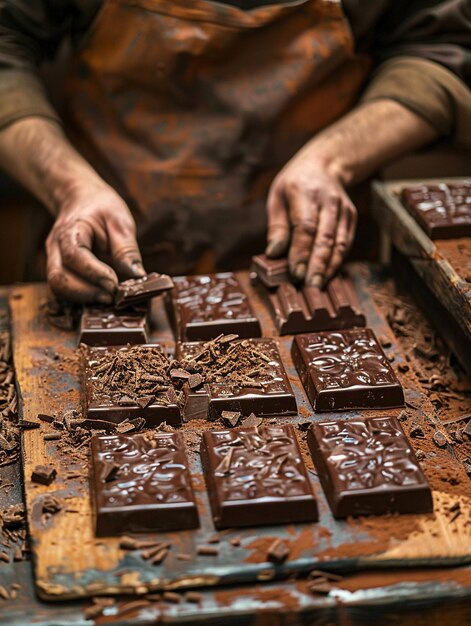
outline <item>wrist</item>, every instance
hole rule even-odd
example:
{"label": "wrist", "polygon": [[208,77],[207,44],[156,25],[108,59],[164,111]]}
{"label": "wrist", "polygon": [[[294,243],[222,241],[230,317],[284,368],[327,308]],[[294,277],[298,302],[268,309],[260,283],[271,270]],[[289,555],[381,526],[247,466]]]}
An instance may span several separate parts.
{"label": "wrist", "polygon": [[315,168],[322,170],[328,177],[333,179],[344,187],[351,183],[353,176],[353,171],[344,154],[340,152],[337,146],[333,145],[328,141],[320,137],[314,139],[311,143],[310,148],[312,152],[311,160]]}

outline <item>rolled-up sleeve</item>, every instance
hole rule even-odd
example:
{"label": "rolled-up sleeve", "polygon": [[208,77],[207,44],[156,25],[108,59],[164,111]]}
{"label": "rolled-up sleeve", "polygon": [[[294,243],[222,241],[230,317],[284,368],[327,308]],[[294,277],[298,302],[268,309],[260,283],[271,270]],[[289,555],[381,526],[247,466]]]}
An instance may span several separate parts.
{"label": "rolled-up sleeve", "polygon": [[392,99],[408,108],[425,120],[443,136],[450,137],[455,143],[471,148],[471,90],[455,73],[438,63],[418,57],[399,56],[381,63],[373,75],[362,97],[363,102],[381,99]]}

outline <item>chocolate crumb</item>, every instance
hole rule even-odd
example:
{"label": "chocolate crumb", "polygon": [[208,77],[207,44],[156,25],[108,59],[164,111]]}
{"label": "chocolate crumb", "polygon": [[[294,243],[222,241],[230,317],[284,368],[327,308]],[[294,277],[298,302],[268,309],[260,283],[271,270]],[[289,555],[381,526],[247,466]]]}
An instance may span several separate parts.
{"label": "chocolate crumb", "polygon": [[190,554],[186,553],[177,553],[176,555],[176,559],[182,561],[190,561],[192,560],[192,556]]}
{"label": "chocolate crumb", "polygon": [[276,539],[269,547],[267,553],[267,559],[275,563],[280,564],[284,562],[288,557],[290,553],[290,549],[286,543],[281,539]]}
{"label": "chocolate crumb", "polygon": [[195,591],[188,591],[185,595],[185,600],[188,602],[195,603],[199,603],[202,601],[203,597],[204,596],[200,593]]}
{"label": "chocolate crumb", "polygon": [[174,604],[178,604],[180,603],[182,598],[181,595],[175,592],[169,591],[165,591],[162,595],[163,600],[170,603]]}
{"label": "chocolate crumb", "polygon": [[198,555],[209,556],[218,556],[219,554],[219,548],[215,546],[198,546],[197,549],[197,553]]}
{"label": "chocolate crumb", "polygon": [[433,438],[433,441],[437,447],[442,448],[446,447],[447,443],[447,439],[445,435],[442,431],[437,430],[433,435],[432,440]]}
{"label": "chocolate crumb", "polygon": [[422,428],[416,421],[412,421],[410,427],[411,425],[410,431],[409,433],[412,438],[424,438],[425,436],[424,432]]}
{"label": "chocolate crumb", "polygon": [[56,469],[49,465],[37,465],[34,469],[31,476],[31,480],[34,482],[45,485],[49,485],[53,482],[57,475]]}
{"label": "chocolate crumb", "polygon": [[241,414],[239,411],[222,411],[221,416],[225,425],[231,427],[235,427],[239,421]]}

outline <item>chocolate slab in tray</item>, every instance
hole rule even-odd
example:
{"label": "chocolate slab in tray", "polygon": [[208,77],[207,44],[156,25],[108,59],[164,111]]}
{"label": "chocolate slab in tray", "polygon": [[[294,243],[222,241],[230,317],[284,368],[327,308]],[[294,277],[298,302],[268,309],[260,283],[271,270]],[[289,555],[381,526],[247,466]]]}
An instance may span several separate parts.
{"label": "chocolate slab in tray", "polygon": [[[363,422],[364,416],[358,410],[318,415],[313,412],[289,353],[293,338],[231,340],[232,345],[246,341],[267,357],[267,369],[277,386],[273,396],[290,400],[290,412],[270,413],[258,420],[241,415],[235,428],[229,428],[216,411],[217,422],[201,418],[187,421],[170,433],[181,435],[187,459],[176,461],[178,475],[188,467],[199,521],[199,527],[140,534],[141,541],[169,545],[164,559],[153,564],[140,549],[125,548],[118,537],[96,537],[93,522],[91,495],[86,478],[65,479],[71,459],[56,440],[43,443],[48,460],[57,468],[57,477],[49,487],[39,487],[60,498],[65,494],[75,499],[46,522],[35,513],[42,505],[44,494],[27,487],[29,525],[35,550],[37,588],[42,597],[61,599],[90,595],[132,593],[159,590],[250,583],[308,573],[315,569],[352,571],[364,567],[406,567],[470,562],[469,551],[460,541],[465,531],[448,536],[447,553],[427,540],[432,532],[442,533],[441,521],[430,515],[406,515],[401,518],[400,537],[397,533],[397,516],[382,516],[378,524],[335,520],[327,499],[330,491],[317,475],[323,470],[318,459],[313,466],[306,439],[312,423]],[[418,510],[426,511],[429,503],[414,456],[403,459],[408,440],[394,434],[400,446],[389,446],[389,426],[379,438],[388,451],[387,468],[376,458],[376,480],[382,472],[389,491],[402,480],[395,468],[414,467],[406,481],[413,476],[425,499],[412,495]],[[48,361],[41,375],[57,393],[49,397],[48,412],[79,408],[79,380],[55,371]],[[114,480],[126,479],[125,473],[140,465],[136,455],[127,468],[115,439],[105,460],[94,451],[94,465],[102,483],[97,489],[107,491]],[[375,332],[388,336],[388,327],[368,293],[362,276],[355,277],[361,304]],[[258,291],[250,287],[246,274],[241,281],[267,335],[276,331]],[[203,393],[207,384],[211,402],[215,385],[233,410],[235,394],[227,375],[220,380],[205,382],[191,391]],[[195,359],[209,359],[207,352],[217,354],[219,347],[204,348],[205,342],[181,344],[176,351]],[[415,418],[426,424],[425,396],[411,383],[407,400],[416,406]],[[272,543],[281,540],[288,546],[288,557],[281,562],[272,562],[269,554]],[[280,508],[256,510],[258,502],[267,492],[270,498],[280,498]],[[165,344],[173,337],[170,327],[159,326],[153,340]],[[152,433],[152,437],[167,433],[165,427],[126,435],[130,439]],[[146,462],[153,454],[145,443],[136,447]],[[62,348],[74,354],[77,335],[70,332],[70,341]],[[264,388],[263,384],[246,394],[253,411],[253,400]],[[396,365],[406,361],[392,338]],[[53,345],[54,331],[45,325],[46,345]],[[61,553],[43,548],[54,541],[63,548]],[[359,439],[365,427],[372,442],[377,431],[361,424]],[[73,552],[86,548],[86,559],[73,559]],[[359,512],[376,513],[363,500]],[[446,450],[437,449],[434,463],[447,455]],[[401,411],[389,408],[386,417],[397,418]],[[46,423],[41,425],[41,437],[54,427]],[[390,492],[382,510],[392,510]],[[288,512],[284,498],[298,502]],[[384,411],[368,412],[368,417],[384,417]],[[180,359],[174,376],[183,375]],[[124,525],[118,530],[127,532],[138,528]],[[259,383],[257,370],[247,375]],[[24,417],[32,418],[28,401]],[[155,346],[141,346],[137,350],[160,349]],[[110,348],[90,348],[104,354]],[[174,405],[181,420],[181,403]],[[192,502],[187,491],[181,501]],[[36,436],[36,430],[25,433],[28,438]],[[43,463],[43,457],[34,458],[34,464]],[[181,393],[186,383],[175,385]],[[204,459],[204,475],[200,452],[201,445]],[[92,365],[100,363],[97,352]],[[360,458],[366,450],[359,444]],[[433,492],[439,502],[442,492]],[[158,476],[154,494],[160,489]],[[14,306],[21,307],[22,301],[17,299]],[[396,422],[392,422],[394,433],[398,431]],[[71,557],[64,563],[64,551]],[[110,350],[118,355],[122,348]],[[104,438],[118,436],[109,432]],[[216,534],[216,526],[225,529]],[[164,517],[155,523],[166,523]]]}
{"label": "chocolate slab in tray", "polygon": [[202,341],[213,339],[221,334],[237,333],[240,338],[261,337],[261,331],[260,324],[251,307],[247,296],[236,276],[230,272],[195,276],[180,276],[173,279],[175,287],[167,296],[167,306],[173,325],[176,338],[181,341]]}
{"label": "chocolate slab in tray", "polygon": [[85,307],[82,314],[80,329],[79,342],[91,346],[100,346],[134,344],[147,344],[149,333],[147,308],[116,310],[104,307]]}

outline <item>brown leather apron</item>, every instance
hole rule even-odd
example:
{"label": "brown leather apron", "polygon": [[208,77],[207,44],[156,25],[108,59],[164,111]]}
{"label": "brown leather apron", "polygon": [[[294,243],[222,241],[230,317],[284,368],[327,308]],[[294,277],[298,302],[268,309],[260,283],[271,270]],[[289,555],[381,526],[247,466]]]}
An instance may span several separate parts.
{"label": "brown leather apron", "polygon": [[266,225],[265,202],[269,186],[275,174],[315,133],[343,114],[354,103],[368,70],[368,59],[354,57],[352,37],[338,0],[299,0],[261,7],[248,11],[208,0],[106,0],[69,73],[66,87],[68,128],[76,146],[110,184],[122,195],[136,216],[139,239],[146,269],[180,273],[242,267],[251,255],[263,249]]}

